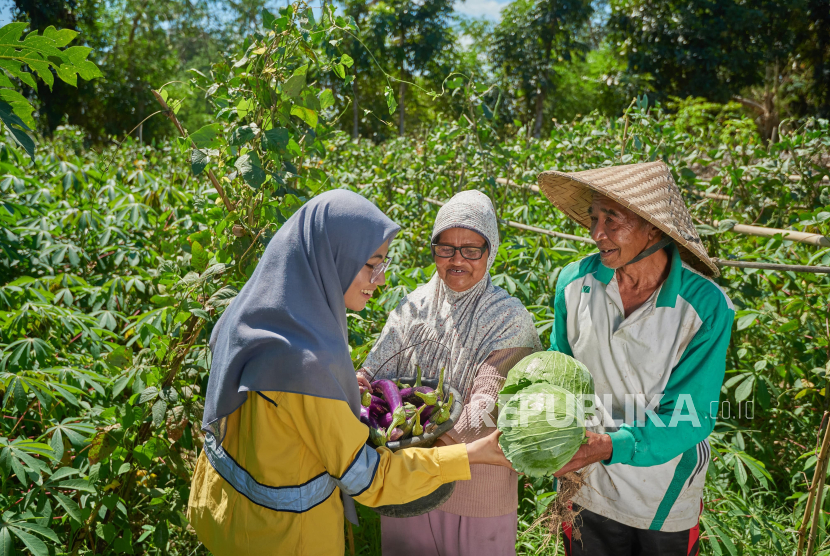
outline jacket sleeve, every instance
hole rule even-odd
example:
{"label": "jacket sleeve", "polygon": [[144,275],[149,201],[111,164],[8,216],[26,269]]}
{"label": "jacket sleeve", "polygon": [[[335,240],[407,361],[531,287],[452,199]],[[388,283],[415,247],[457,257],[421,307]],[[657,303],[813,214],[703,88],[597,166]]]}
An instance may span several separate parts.
{"label": "jacket sleeve", "polygon": [[296,412],[292,416],[294,424],[309,449],[317,455],[328,473],[342,490],[364,505],[373,506],[405,503],[429,494],[443,484],[458,480],[470,480],[470,471],[466,448],[464,444],[430,449],[412,448],[393,453],[387,448],[373,448],[366,444],[369,429],[355,417],[346,402],[302,395]]}
{"label": "jacket sleeve", "polygon": [[612,440],[613,448],[612,458],[606,464],[622,463],[640,467],[659,465],[668,462],[705,439],[713,430],[715,423],[715,414],[711,410],[713,404],[718,402],[725,372],[726,354],[730,340],[734,311],[725,308],[712,316],[711,321],[704,323],[684,352],[678,364],[673,369],[657,411],[646,411],[645,426],[633,427],[625,423],[616,431],[608,433]]}
{"label": "jacket sleeve", "polygon": [[568,308],[565,302],[565,287],[572,282],[576,273],[579,268],[574,262],[567,266],[559,273],[559,277],[556,281],[556,291],[553,298],[553,326],[550,333],[550,347],[547,351],[557,351],[573,357],[570,343],[568,343]]}

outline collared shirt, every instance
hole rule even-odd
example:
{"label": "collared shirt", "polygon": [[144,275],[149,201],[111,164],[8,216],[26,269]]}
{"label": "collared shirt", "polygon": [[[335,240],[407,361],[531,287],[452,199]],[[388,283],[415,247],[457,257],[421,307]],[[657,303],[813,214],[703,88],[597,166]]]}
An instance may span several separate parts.
{"label": "collared shirt", "polygon": [[570,355],[586,365],[594,379],[599,410],[590,430],[611,436],[614,451],[609,461],[591,466],[586,483],[574,501],[594,512],[636,528],[679,532],[696,526],[702,505],[702,494],[710,453],[706,438],[713,431],[734,314],[732,302],[716,284],[681,261],[677,247],[668,247],[672,264],[667,279],[643,305],[626,317],[614,271],[601,264],[599,253],[567,266],[559,276],[554,303],[555,316],[550,349]]}

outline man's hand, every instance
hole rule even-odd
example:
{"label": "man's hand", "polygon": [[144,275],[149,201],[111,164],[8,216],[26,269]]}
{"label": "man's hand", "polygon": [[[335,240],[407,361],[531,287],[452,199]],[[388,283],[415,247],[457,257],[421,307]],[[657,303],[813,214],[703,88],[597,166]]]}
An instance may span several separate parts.
{"label": "man's hand", "polygon": [[359,387],[359,389],[361,396],[367,389],[371,394],[373,391],[370,382],[364,373],[362,369],[356,372],[356,376]]}
{"label": "man's hand", "polygon": [[610,459],[612,455],[613,449],[611,438],[608,434],[597,434],[586,430],[586,436],[588,439],[588,443],[582,445],[573,457],[570,462],[554,474],[557,477],[561,477],[567,473],[573,471],[577,471],[593,463]]}

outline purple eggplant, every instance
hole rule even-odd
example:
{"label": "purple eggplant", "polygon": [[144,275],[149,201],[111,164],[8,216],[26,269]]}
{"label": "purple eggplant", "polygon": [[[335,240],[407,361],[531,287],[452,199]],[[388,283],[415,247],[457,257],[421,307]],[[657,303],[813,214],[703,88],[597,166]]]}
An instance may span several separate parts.
{"label": "purple eggplant", "polygon": [[404,423],[406,419],[405,412],[400,394],[400,392],[393,381],[386,379],[380,379],[372,383],[372,388],[381,394],[389,407],[389,411],[392,416],[392,423],[387,430],[387,437],[391,434],[392,429]]}
{"label": "purple eggplant", "polygon": [[368,426],[370,425],[369,416],[370,418],[370,412],[368,407],[362,406],[361,405],[360,412],[360,421]]}
{"label": "purple eggplant", "polygon": [[380,426],[374,416],[369,412],[367,419],[368,420],[369,434],[369,438],[374,445],[379,447],[385,446],[388,440],[388,436],[384,428]]}
{"label": "purple eggplant", "polygon": [[387,403],[382,399],[376,396],[372,396],[371,402],[369,407],[370,413],[376,417],[380,417],[380,416],[389,412],[389,407]]}
{"label": "purple eggplant", "polygon": [[379,426],[383,428],[390,428],[393,422],[393,417],[391,413],[385,413],[376,419]]}
{"label": "purple eggplant", "polygon": [[422,408],[423,408],[422,412],[420,416],[420,422],[423,426],[429,419],[429,418],[435,409],[435,405],[423,405]]}
{"label": "purple eggplant", "polygon": [[396,441],[400,439],[404,436],[404,433],[402,429],[398,427],[395,427],[391,432],[388,437],[389,442],[390,441]]}

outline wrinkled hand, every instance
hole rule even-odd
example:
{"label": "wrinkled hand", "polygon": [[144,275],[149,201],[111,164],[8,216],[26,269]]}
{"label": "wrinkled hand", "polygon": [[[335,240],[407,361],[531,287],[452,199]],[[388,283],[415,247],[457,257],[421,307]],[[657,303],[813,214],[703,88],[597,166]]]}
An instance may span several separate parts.
{"label": "wrinkled hand", "polygon": [[512,466],[505,456],[498,442],[501,431],[497,431],[489,435],[466,445],[468,456],[468,460],[470,464],[484,464],[504,466],[512,469]]}
{"label": "wrinkled hand", "polygon": [[577,471],[593,463],[610,459],[612,455],[613,449],[611,438],[608,434],[599,434],[588,431],[585,432],[589,442],[580,447],[569,463],[554,474],[557,477],[562,477],[567,473],[573,471]]}
{"label": "wrinkled hand", "polygon": [[356,376],[361,396],[367,389],[371,394],[373,391],[370,382],[366,376],[364,375],[362,369],[356,373]]}

